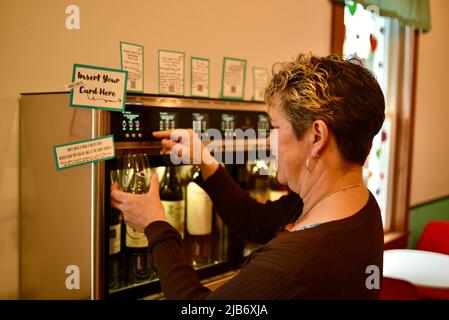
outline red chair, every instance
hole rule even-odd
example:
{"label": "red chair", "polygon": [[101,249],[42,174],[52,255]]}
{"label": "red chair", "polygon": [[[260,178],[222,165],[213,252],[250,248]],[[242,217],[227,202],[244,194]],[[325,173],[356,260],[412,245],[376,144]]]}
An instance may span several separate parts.
{"label": "red chair", "polygon": [[[419,239],[416,250],[428,251],[449,255],[449,221],[430,221],[425,227]],[[424,299],[449,299],[449,290],[427,288],[419,287],[418,289],[420,293]]]}
{"label": "red chair", "polygon": [[424,229],[419,239],[417,246],[417,250],[429,251],[449,255],[449,221],[432,221],[427,224]]}
{"label": "red chair", "polygon": [[436,289],[420,287],[417,287],[418,291],[424,300],[449,300],[449,290],[445,289]]}
{"label": "red chair", "polygon": [[408,281],[384,277],[383,279],[381,291],[379,296],[379,300],[418,300],[422,299],[422,298],[416,287]]}

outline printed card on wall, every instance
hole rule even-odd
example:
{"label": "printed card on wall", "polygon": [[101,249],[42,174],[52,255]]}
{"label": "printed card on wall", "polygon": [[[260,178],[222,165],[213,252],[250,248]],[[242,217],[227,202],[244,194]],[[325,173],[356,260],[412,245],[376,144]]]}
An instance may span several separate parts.
{"label": "printed card on wall", "polygon": [[264,101],[264,95],[268,82],[268,70],[265,68],[258,68],[254,67],[253,70],[253,86],[254,90],[253,99],[256,101]]}
{"label": "printed card on wall", "polygon": [[121,41],[120,43],[121,65],[121,69],[128,71],[127,92],[144,92],[144,47],[140,45],[134,44],[129,43]]}
{"label": "printed card on wall", "polygon": [[159,50],[158,55],[159,83],[159,94],[176,95],[184,95],[184,76],[185,54],[182,52]]}
{"label": "printed card on wall", "polygon": [[126,98],[127,77],[128,71],[78,64],[74,64],[73,71],[72,82],[81,84],[71,88],[70,103],[70,107],[80,107],[102,109],[113,111],[123,111],[125,106]]}
{"label": "printed card on wall", "polygon": [[246,60],[225,57],[223,61],[222,87],[222,98],[233,99],[243,99],[244,95],[245,84],[246,68]]}
{"label": "printed card on wall", "polygon": [[209,65],[209,59],[200,58],[196,57],[191,57],[191,96],[202,97],[209,97],[209,76],[210,72]]}
{"label": "printed card on wall", "polygon": [[90,163],[94,163],[114,158],[115,156],[114,140],[113,135],[106,136],[97,138],[59,145],[53,147],[55,161],[57,170],[66,169]]}

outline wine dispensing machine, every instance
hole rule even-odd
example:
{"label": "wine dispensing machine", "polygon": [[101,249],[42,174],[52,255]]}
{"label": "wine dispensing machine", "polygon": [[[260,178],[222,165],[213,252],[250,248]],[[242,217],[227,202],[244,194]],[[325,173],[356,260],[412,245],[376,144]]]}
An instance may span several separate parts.
{"label": "wine dispensing machine", "polygon": [[[128,95],[125,111],[115,112],[75,108],[69,108],[69,93],[22,94],[20,117],[20,296],[25,299],[156,299],[162,297],[159,280],[152,266],[152,258],[146,247],[146,238],[123,223],[122,214],[110,206],[110,190],[112,181],[126,192],[143,193],[148,190],[148,179],[151,172],[158,172],[161,195],[168,221],[182,233],[184,254],[205,284],[232,275],[255,245],[241,240],[224,225],[207,195],[192,180],[199,174],[196,165],[173,164],[169,155],[162,155],[160,140],[153,137],[153,131],[181,128],[193,128],[195,132],[204,136],[216,132],[208,141],[214,144],[214,156],[223,162],[223,166],[239,184],[260,201],[276,198],[285,193],[284,189],[276,187],[275,170],[271,164],[269,151],[264,143],[270,127],[265,104],[258,102],[149,95]],[[115,159],[64,170],[56,170],[52,150],[53,146],[112,134],[115,138]],[[258,135],[254,137],[238,134],[252,128]],[[239,153],[244,154],[240,163],[235,163]],[[255,148],[254,153],[256,157],[247,156],[251,148]],[[75,275],[79,281],[78,287],[72,285]],[[225,163],[224,159],[234,158],[234,163]],[[269,174],[260,174],[264,169]]]}

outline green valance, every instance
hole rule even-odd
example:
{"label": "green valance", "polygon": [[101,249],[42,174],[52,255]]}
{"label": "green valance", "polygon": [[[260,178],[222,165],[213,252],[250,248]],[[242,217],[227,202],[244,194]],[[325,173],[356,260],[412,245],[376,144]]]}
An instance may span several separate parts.
{"label": "green valance", "polygon": [[344,0],[332,0],[333,2],[346,3],[350,6],[353,3],[359,3],[366,8],[371,5],[377,6],[380,15],[389,17],[396,18],[404,25],[410,25],[424,32],[430,31],[431,28],[429,0],[356,0],[352,1]]}

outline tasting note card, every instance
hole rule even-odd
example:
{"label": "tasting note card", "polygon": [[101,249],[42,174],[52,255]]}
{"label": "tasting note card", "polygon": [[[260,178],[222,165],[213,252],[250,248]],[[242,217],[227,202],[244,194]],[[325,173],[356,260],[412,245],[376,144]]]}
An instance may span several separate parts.
{"label": "tasting note card", "polygon": [[176,95],[184,95],[184,76],[185,54],[182,52],[159,50],[158,52],[159,94]]}
{"label": "tasting note card", "polygon": [[229,99],[243,99],[244,97],[245,84],[246,68],[246,60],[225,57],[223,61],[222,89],[222,97]]}
{"label": "tasting note card", "polygon": [[200,97],[209,97],[209,73],[210,75],[209,66],[209,59],[199,58],[195,57],[191,57],[191,96]]}
{"label": "tasting note card", "polygon": [[102,109],[113,111],[123,111],[125,106],[128,71],[92,66],[78,64],[74,64],[73,71],[72,82],[74,83],[82,81],[82,84],[71,89],[70,102],[70,107],[80,107]]}
{"label": "tasting note card", "polygon": [[253,84],[254,92],[253,99],[256,101],[264,101],[264,93],[268,83],[268,70],[265,68],[255,68],[257,67],[253,68]]}
{"label": "tasting note card", "polygon": [[144,71],[144,50],[143,46],[129,43],[125,42],[120,42],[121,65],[121,69],[128,71],[127,91],[138,92],[143,92],[144,76],[143,77]]}
{"label": "tasting note card", "polygon": [[114,142],[113,135],[107,136],[60,145],[53,147],[55,161],[57,170],[66,169],[90,163],[94,163],[114,158],[115,156]]}

